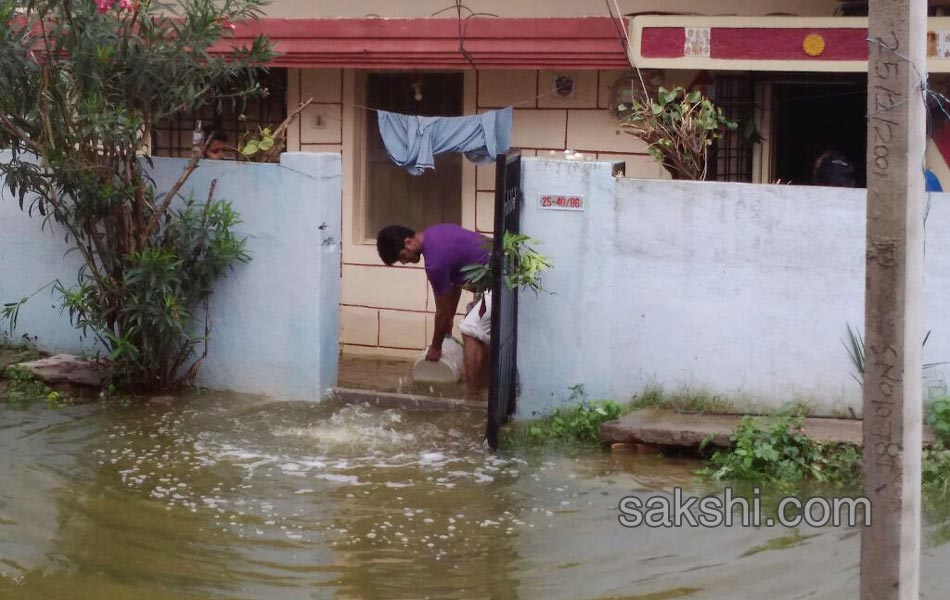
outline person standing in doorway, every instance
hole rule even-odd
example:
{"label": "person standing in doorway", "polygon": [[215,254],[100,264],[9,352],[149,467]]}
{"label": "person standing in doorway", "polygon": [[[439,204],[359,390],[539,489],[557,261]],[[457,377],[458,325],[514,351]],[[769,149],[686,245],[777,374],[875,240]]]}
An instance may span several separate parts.
{"label": "person standing in doorway", "polygon": [[[472,264],[487,264],[489,257],[489,240],[477,233],[453,224],[438,224],[420,232],[401,225],[388,225],[377,233],[377,251],[385,265],[417,263],[424,257],[426,275],[435,296],[436,307],[432,340],[426,352],[426,361],[440,361],[444,337],[451,335],[454,318],[465,282],[463,268]],[[463,354],[467,394],[474,398],[487,383],[489,368],[489,349],[491,325],[491,305],[490,293],[485,293],[483,302],[473,302],[459,327],[463,340]]]}

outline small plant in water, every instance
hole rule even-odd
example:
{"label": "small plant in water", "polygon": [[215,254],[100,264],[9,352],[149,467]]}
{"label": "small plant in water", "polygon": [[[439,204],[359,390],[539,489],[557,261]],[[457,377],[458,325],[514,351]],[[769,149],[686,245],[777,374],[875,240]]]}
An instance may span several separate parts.
{"label": "small plant in water", "polygon": [[861,461],[861,450],[855,446],[847,444],[823,444],[809,438],[802,431],[803,419],[801,415],[757,418],[744,417],[731,436],[732,448],[716,451],[711,458],[712,466],[701,470],[701,473],[719,479],[766,481],[783,486],[809,479],[836,484],[852,483],[860,477]]}
{"label": "small plant in water", "polygon": [[36,378],[27,368],[17,365],[12,365],[5,369],[4,376],[10,380],[10,384],[5,394],[7,401],[12,405],[24,407],[45,399],[51,406],[69,402]]}
{"label": "small plant in water", "polygon": [[523,424],[515,423],[512,427],[508,438],[508,442],[538,445],[550,442],[583,445],[600,445],[600,428],[603,423],[616,419],[629,410],[629,405],[624,405],[612,400],[591,401],[587,399],[582,385],[570,387],[571,393],[566,404]]}

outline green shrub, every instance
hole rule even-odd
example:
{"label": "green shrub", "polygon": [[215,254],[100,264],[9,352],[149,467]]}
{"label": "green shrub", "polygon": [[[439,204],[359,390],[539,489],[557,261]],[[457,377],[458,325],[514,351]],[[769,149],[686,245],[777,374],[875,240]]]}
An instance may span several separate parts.
{"label": "green shrub", "polygon": [[729,479],[772,482],[781,486],[809,479],[832,483],[851,483],[858,480],[861,470],[861,452],[858,447],[846,444],[823,444],[810,439],[801,432],[803,421],[802,416],[779,416],[759,419],[744,417],[730,438],[733,444],[732,448],[716,451],[711,458],[712,466],[701,470],[702,474],[709,475],[716,479]]}
{"label": "green shrub", "polygon": [[601,424],[616,419],[625,412],[625,407],[613,400],[599,401],[583,400],[576,404],[556,408],[550,413],[530,421],[513,424],[511,433],[508,440],[514,443],[522,442],[528,445],[538,445],[551,442],[572,445],[597,445],[601,444],[599,435]]}
{"label": "green shrub", "polygon": [[52,406],[58,407],[69,402],[66,398],[51,389],[43,383],[35,378],[29,370],[21,366],[13,365],[6,368],[3,373],[5,377],[9,379],[10,383],[4,395],[9,404],[22,407],[28,406],[37,401],[45,400]]}
{"label": "green shrub", "polygon": [[935,442],[932,448],[924,448],[922,458],[922,484],[925,490],[939,498],[944,499],[950,492],[950,436],[950,398],[945,397],[936,399],[932,402],[925,421],[931,428],[935,437]]}
{"label": "green shrub", "polygon": [[935,493],[938,497],[943,497],[950,493],[950,451],[938,442],[933,448],[924,448],[922,458],[922,485],[925,490],[931,493]]}
{"label": "green shrub", "polygon": [[950,398],[945,397],[933,400],[926,420],[927,424],[931,427],[936,437],[945,446],[950,446]]}
{"label": "green shrub", "polygon": [[[124,383],[151,389],[173,389],[191,378],[201,361],[193,359],[194,347],[208,338],[191,331],[193,316],[210,292],[211,285],[229,264],[247,257],[228,229],[238,221],[226,204],[210,198],[198,208],[193,202],[176,212],[183,186],[203,155],[200,141],[193,147],[191,160],[173,185],[160,189],[149,173],[149,159],[142,154],[153,133],[175,115],[264,93],[256,80],[260,69],[274,54],[264,36],[239,46],[229,41],[236,23],[257,18],[262,12],[263,0],[192,0],[176,2],[139,1],[25,2],[0,0],[0,137],[0,146],[10,154],[0,165],[8,194],[1,201],[13,201],[37,220],[37,235],[47,235],[50,226],[83,261],[73,285],[50,282],[59,295],[75,326],[93,335],[111,355],[117,376]],[[25,298],[5,303],[1,311],[12,331]],[[232,45],[226,57],[211,50]]]}
{"label": "green shrub", "polygon": [[628,132],[646,142],[648,151],[671,175],[673,179],[703,180],[706,176],[708,149],[724,130],[737,130],[738,124],[724,116],[721,109],[715,105],[699,91],[675,87],[670,90],[660,87],[656,93],[656,97],[633,101],[630,106],[621,105],[621,126]]}

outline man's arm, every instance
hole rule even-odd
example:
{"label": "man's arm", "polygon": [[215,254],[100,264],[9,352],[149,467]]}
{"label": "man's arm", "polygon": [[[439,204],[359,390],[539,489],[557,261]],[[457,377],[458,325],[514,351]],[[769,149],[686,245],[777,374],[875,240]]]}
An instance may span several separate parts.
{"label": "man's arm", "polygon": [[454,318],[462,291],[460,287],[455,286],[445,295],[435,295],[436,308],[432,341],[426,355],[426,360],[437,361],[441,358],[441,350],[444,337],[451,334]]}

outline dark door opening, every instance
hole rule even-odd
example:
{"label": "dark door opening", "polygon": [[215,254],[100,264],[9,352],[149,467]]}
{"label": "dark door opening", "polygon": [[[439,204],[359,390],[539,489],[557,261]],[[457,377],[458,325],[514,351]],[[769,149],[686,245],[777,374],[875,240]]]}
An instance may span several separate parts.
{"label": "dark door opening", "polygon": [[[418,176],[411,175],[393,163],[387,155],[381,139],[375,112],[366,121],[366,200],[364,237],[374,239],[379,228],[397,222],[419,231],[438,223],[461,223],[462,155],[453,153],[435,156],[435,169]],[[372,73],[367,76],[366,98],[368,106],[404,114],[431,116],[458,116],[462,114],[463,77],[461,73]]]}
{"label": "dark door opening", "polygon": [[772,164],[771,179],[794,184],[811,184],[814,161],[827,150],[836,150],[842,153],[854,164],[857,187],[864,187],[866,182],[866,82],[862,77],[843,82],[815,83],[773,83],[772,102],[773,115],[772,130]]}

